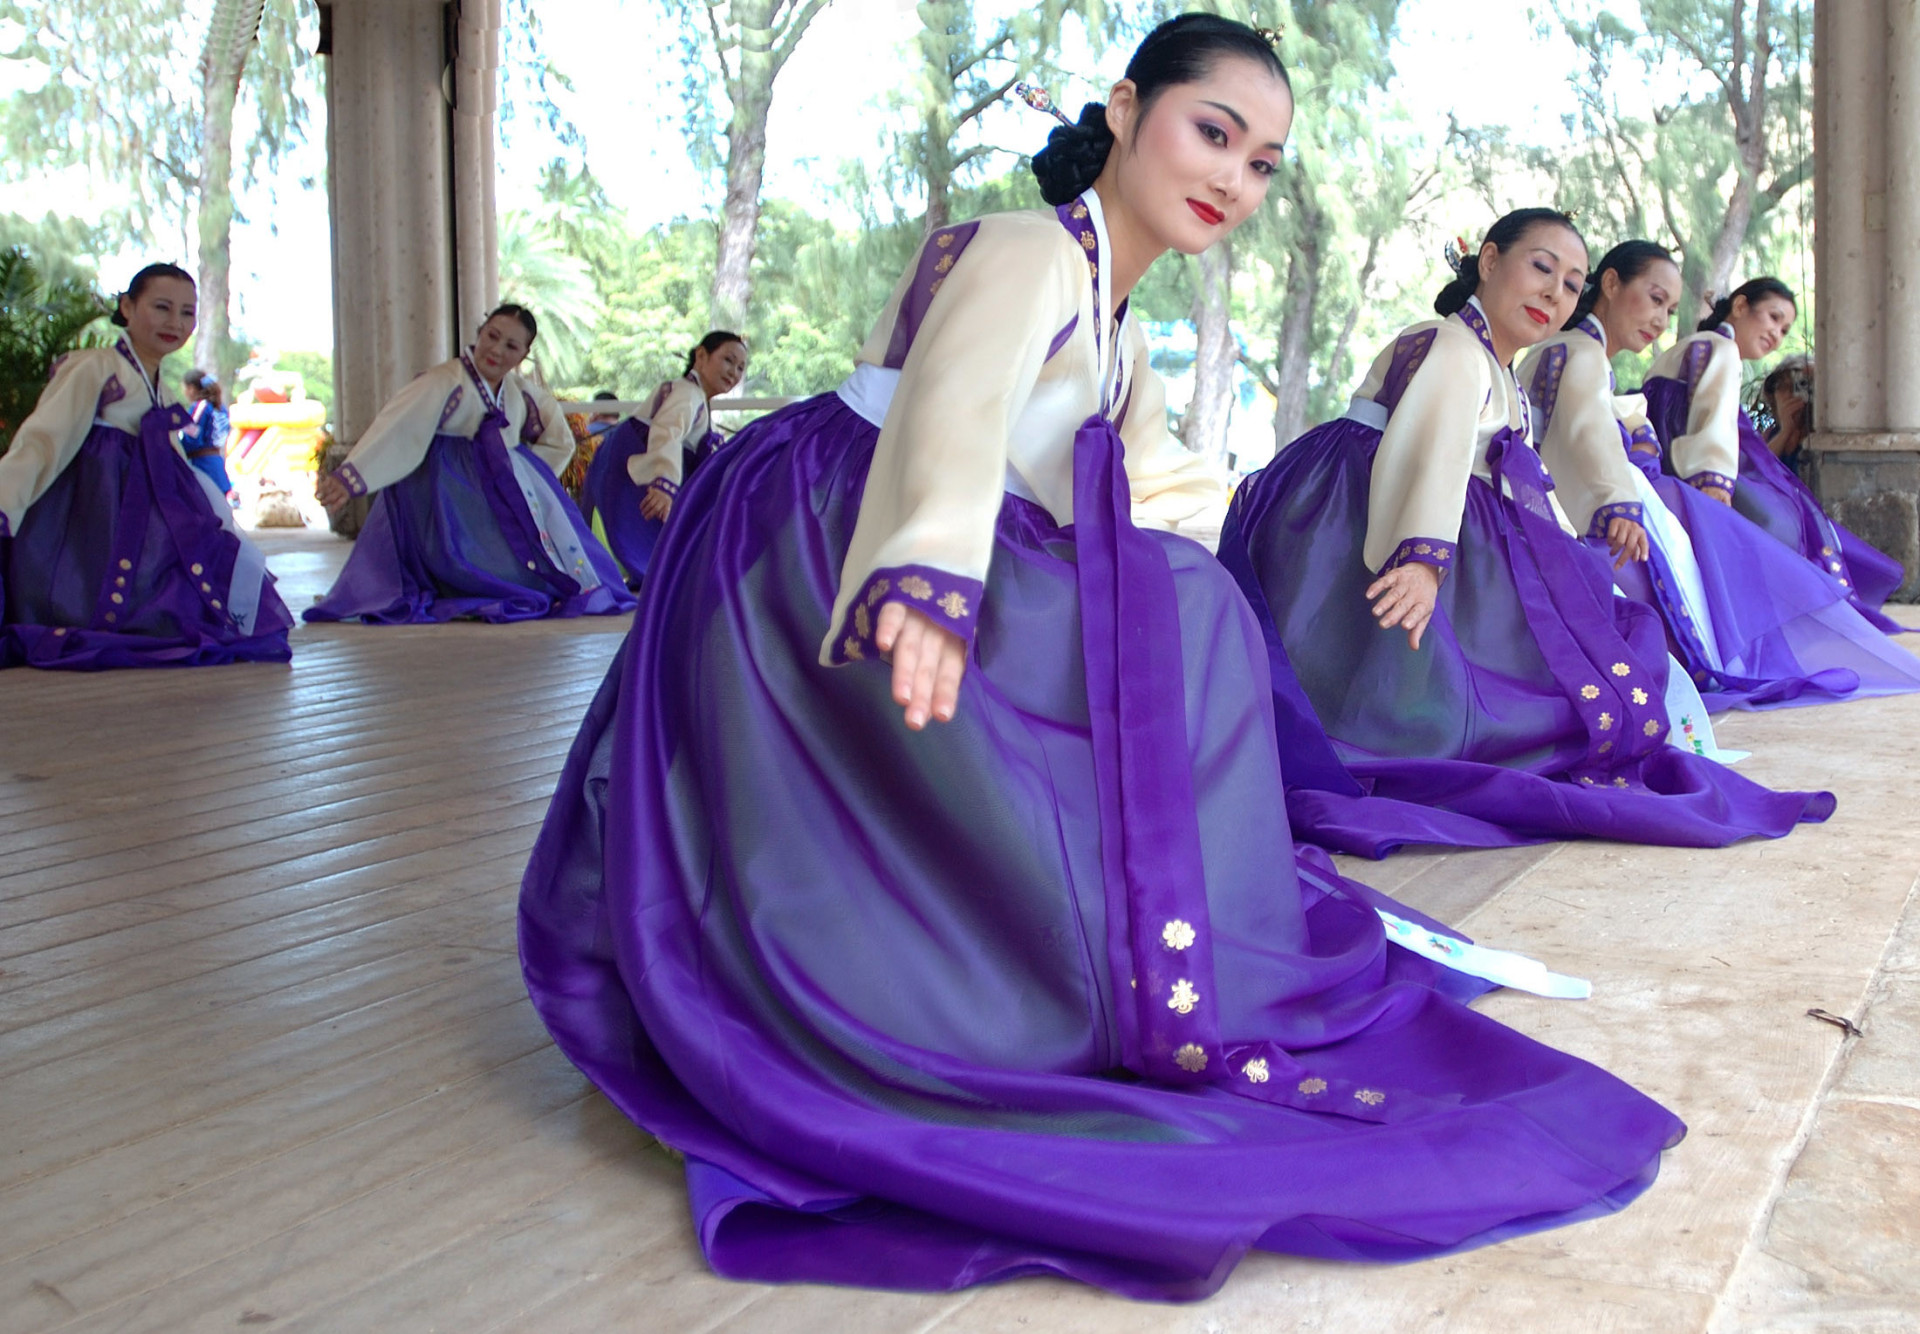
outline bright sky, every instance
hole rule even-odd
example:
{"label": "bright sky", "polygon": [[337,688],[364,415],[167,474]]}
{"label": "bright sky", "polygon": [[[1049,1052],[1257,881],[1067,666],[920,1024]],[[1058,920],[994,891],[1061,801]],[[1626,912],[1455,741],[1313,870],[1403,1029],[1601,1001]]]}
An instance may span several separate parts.
{"label": "bright sky", "polygon": [[[715,199],[687,158],[675,46],[661,40],[653,7],[612,0],[568,0],[540,6],[546,51],[576,87],[556,98],[586,137],[588,162],[613,201],[643,225],[710,210]],[[844,158],[879,158],[887,95],[911,76],[899,46],[915,29],[912,0],[834,0],[809,31],[778,85],[769,131],[767,194],[825,209],[827,186]],[[1397,61],[1403,102],[1439,129],[1451,110],[1465,124],[1534,126],[1533,138],[1550,142],[1561,134],[1559,117],[1572,109],[1570,48],[1536,37],[1529,0],[1494,0],[1470,7],[1455,0],[1405,0]],[[327,208],[323,191],[300,189],[299,180],[324,178],[322,113],[316,110],[313,140],[286,164],[274,199],[262,188],[245,193],[234,237],[236,325],[243,335],[276,350],[325,350],[331,346]],[[510,139],[500,156],[499,208],[528,204],[552,145],[531,135]],[[1070,60],[1082,78],[1052,91],[1064,105],[1095,97],[1119,74],[1127,52],[1115,50],[1096,61],[1084,50]],[[1032,112],[1012,107],[987,123],[983,132],[994,143],[1029,149],[1043,140],[1047,122]],[[44,186],[37,190],[0,187],[0,209],[32,213],[45,208]],[[147,256],[127,256],[107,266],[102,283],[113,285]]]}

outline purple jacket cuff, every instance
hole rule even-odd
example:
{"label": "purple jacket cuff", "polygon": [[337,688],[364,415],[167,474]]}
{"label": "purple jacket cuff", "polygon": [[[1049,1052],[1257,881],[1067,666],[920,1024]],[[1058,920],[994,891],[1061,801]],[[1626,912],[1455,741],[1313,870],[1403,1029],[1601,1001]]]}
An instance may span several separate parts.
{"label": "purple jacket cuff", "polygon": [[1650,425],[1643,424],[1634,428],[1629,434],[1629,453],[1643,454],[1657,457],[1661,455],[1662,448],[1658,438]]}
{"label": "purple jacket cuff", "polygon": [[1730,494],[1734,491],[1736,479],[1731,476],[1710,471],[1703,471],[1686,478],[1687,483],[1697,489],[1712,487],[1724,489]]}
{"label": "purple jacket cuff", "polygon": [[1605,538],[1609,523],[1616,518],[1626,519],[1638,525],[1644,524],[1644,508],[1642,502],[1619,502],[1601,506],[1595,510],[1590,521],[1589,536],[1596,538]]}
{"label": "purple jacket cuff", "polygon": [[678,484],[666,478],[655,478],[649,485],[647,490],[657,492],[670,500],[676,498],[680,488]]}
{"label": "purple jacket cuff", "polygon": [[367,495],[369,489],[364,479],[355,466],[350,463],[344,463],[336,470],[335,475],[354,497],[362,497]]}
{"label": "purple jacket cuff", "polygon": [[1457,548],[1455,543],[1433,538],[1410,538],[1403,541],[1381,568],[1380,573],[1384,574],[1405,564],[1420,563],[1429,565],[1443,571],[1451,568],[1455,563]]}
{"label": "purple jacket cuff", "polygon": [[834,666],[881,656],[873,641],[881,610],[889,603],[900,602],[916,609],[972,645],[983,588],[982,582],[925,566],[912,565],[875,570],[849,607],[845,620],[836,629],[831,657]]}

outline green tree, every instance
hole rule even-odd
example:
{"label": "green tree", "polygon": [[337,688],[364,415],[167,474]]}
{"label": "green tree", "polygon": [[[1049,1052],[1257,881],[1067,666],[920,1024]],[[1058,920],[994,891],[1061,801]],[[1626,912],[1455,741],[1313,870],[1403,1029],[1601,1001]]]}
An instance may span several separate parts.
{"label": "green tree", "polygon": [[[723,167],[725,187],[711,290],[711,318],[717,326],[739,327],[751,302],[766,147],[766,128],[777,78],[812,22],[831,0],[703,0],[686,4],[662,3],[663,12],[681,24],[683,61],[689,77],[684,91],[689,105],[688,130],[698,161]],[[713,121],[711,67],[731,109],[722,135]],[[724,143],[724,153],[713,151],[716,137]]]}
{"label": "green tree", "polygon": [[0,454],[4,454],[19,423],[31,412],[47,382],[53,359],[83,342],[104,341],[100,329],[108,310],[106,301],[88,282],[76,277],[51,277],[22,246],[0,251]]}
{"label": "green tree", "polygon": [[534,311],[541,330],[531,353],[547,383],[555,389],[577,390],[588,367],[588,352],[604,306],[589,262],[568,248],[563,238],[537,218],[519,211],[508,211],[500,220],[498,231],[498,261],[502,298],[525,304]]}
{"label": "green tree", "polygon": [[[12,180],[25,180],[41,169],[79,165],[128,191],[128,203],[107,221],[122,238],[152,244],[177,227],[184,240],[189,209],[196,207],[202,326],[197,364],[208,370],[231,368],[227,293],[234,182],[233,139],[236,110],[245,99],[251,123],[239,174],[247,184],[270,178],[288,148],[304,139],[306,127],[305,64],[298,37],[302,23],[313,16],[312,0],[216,0],[207,28],[191,34],[179,21],[178,6],[154,0],[0,0],[0,23],[16,25],[20,40],[0,57],[20,66],[20,88],[0,104],[1,171]],[[197,91],[182,75],[190,67],[199,70]],[[198,36],[198,51],[183,45]]]}
{"label": "green tree", "polygon": [[1002,101],[1017,80],[1046,81],[1050,76],[1068,15],[1104,15],[1102,0],[1045,0],[991,21],[982,21],[972,0],[922,0],[915,8],[922,25],[914,41],[920,64],[911,91],[898,100],[913,118],[912,127],[896,136],[896,155],[915,191],[924,195],[923,229],[928,233],[951,222],[955,183],[981,177],[985,162],[1001,149],[985,141],[964,142],[986,111]]}
{"label": "green tree", "polygon": [[[1685,285],[1703,309],[1705,293],[1729,290],[1743,258],[1771,268],[1797,224],[1786,202],[1807,197],[1814,165],[1807,85],[1811,59],[1811,4],[1800,0],[1641,0],[1637,26],[1587,0],[1554,0],[1553,22],[1580,52],[1586,65],[1577,120],[1567,127],[1582,140],[1573,155],[1532,150],[1533,165],[1558,175],[1563,203],[1582,208],[1589,232],[1620,237],[1642,236],[1665,242],[1680,254]],[[1683,90],[1670,101],[1641,111],[1633,105],[1648,86]],[[1623,106],[1616,79],[1635,94]]]}

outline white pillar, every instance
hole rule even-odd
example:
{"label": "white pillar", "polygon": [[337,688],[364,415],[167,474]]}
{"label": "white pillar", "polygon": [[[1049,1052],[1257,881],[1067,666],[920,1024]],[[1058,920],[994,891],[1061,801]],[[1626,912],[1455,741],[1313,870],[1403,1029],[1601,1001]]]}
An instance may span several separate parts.
{"label": "white pillar", "polygon": [[1885,76],[1886,152],[1885,280],[1882,297],[1885,323],[1886,431],[1911,434],[1920,431],[1920,0],[1884,0],[1886,12]]}
{"label": "white pillar", "polygon": [[501,0],[461,0],[456,27],[452,90],[454,272],[456,288],[456,337],[465,342],[499,299],[495,190],[495,112],[498,100]]}
{"label": "white pillar", "polygon": [[418,372],[450,355],[454,344],[447,100],[442,87],[447,64],[446,12],[442,0],[334,0],[329,18],[329,182],[333,232],[337,444],[350,448],[388,398]]}
{"label": "white pillar", "polygon": [[1816,270],[1816,432],[1810,438],[1811,482],[1829,513],[1907,567],[1906,597],[1920,591],[1920,346],[1920,0],[1818,0],[1815,6]]}

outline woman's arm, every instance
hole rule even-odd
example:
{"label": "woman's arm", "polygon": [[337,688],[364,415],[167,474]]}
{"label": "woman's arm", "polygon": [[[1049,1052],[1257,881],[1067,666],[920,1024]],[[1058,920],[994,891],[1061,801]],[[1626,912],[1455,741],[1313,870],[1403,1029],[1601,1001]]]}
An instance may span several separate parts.
{"label": "woman's arm", "polygon": [[1128,319],[1126,329],[1133,360],[1131,400],[1121,427],[1134,521],[1138,526],[1173,531],[1183,527],[1217,530],[1225,515],[1231,482],[1225,472],[1214,463],[1189,449],[1168,430],[1164,383],[1149,363],[1149,349],[1136,320]]}
{"label": "woman's arm", "polygon": [[348,497],[365,495],[397,482],[415,470],[424,460],[435,435],[459,405],[459,396],[472,391],[458,362],[450,362],[423,372],[391,398],[353,447],[343,465],[328,479],[336,483],[336,489],[322,485],[321,499],[332,509],[340,508]]}
{"label": "woman's arm", "polygon": [[529,446],[549,467],[557,477],[567,468],[577,447],[571,430],[555,396],[542,385],[523,381],[523,387],[532,411],[538,414],[538,430],[528,441]]}
{"label": "woman's arm", "polygon": [[1647,545],[1634,467],[1625,453],[1605,354],[1600,347],[1583,336],[1548,350],[1536,361],[1530,381],[1532,401],[1547,414],[1547,427],[1538,447],[1576,530],[1606,539],[1617,560],[1646,559]]}
{"label": "woman's arm", "polygon": [[44,494],[79,451],[91,430],[103,388],[115,375],[115,354],[90,349],[69,354],[58,362],[32,413],[20,424],[6,453],[0,457],[0,537],[16,532],[28,508]]}
{"label": "woman's arm", "polygon": [[1729,339],[1711,335],[1689,344],[1681,366],[1691,389],[1686,431],[1668,444],[1669,459],[1675,473],[1713,498],[1730,504],[1738,467],[1741,360],[1736,345]]}

